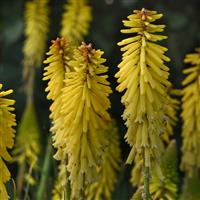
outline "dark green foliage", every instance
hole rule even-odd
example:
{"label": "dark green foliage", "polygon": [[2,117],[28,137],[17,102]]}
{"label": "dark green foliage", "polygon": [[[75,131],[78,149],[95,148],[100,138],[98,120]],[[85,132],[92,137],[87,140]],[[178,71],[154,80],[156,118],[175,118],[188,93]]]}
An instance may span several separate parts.
{"label": "dark green foliage", "polygon": [[164,176],[172,182],[175,183],[179,182],[178,181],[178,176],[177,172],[178,168],[177,158],[176,143],[174,139],[169,145],[166,150],[163,156],[161,164],[162,171]]}
{"label": "dark green foliage", "polygon": [[199,200],[200,198],[200,180],[199,176],[196,176],[192,178],[185,179],[183,188],[182,192],[183,191],[181,196],[179,200]]}

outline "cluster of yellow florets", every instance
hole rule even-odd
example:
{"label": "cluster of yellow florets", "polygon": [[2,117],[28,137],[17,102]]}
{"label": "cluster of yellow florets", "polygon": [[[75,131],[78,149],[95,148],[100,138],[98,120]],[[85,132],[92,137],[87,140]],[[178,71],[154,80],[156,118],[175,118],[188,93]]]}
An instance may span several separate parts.
{"label": "cluster of yellow florets", "polygon": [[168,50],[166,48],[154,43],[160,41],[166,38],[166,36],[156,34],[156,32],[163,32],[165,25],[154,25],[153,22],[162,17],[162,14],[158,14],[157,12],[143,9],[140,11],[135,10],[132,15],[128,16],[128,20],[123,21],[124,25],[129,28],[121,31],[124,33],[132,33],[133,36],[118,43],[122,47],[120,51],[125,51],[122,56],[122,61],[119,65],[119,72],[115,75],[118,79],[119,85],[116,89],[121,92],[126,91],[122,98],[122,102],[125,106],[125,110],[123,115],[123,119],[126,120],[126,124],[128,128],[125,138],[132,148],[127,162],[130,164],[136,155],[144,156],[145,166],[150,167],[153,159],[157,158],[162,146],[160,135],[164,132],[165,113],[167,102],[167,97],[166,88],[170,87],[170,82],[167,80],[169,75],[169,69],[163,62],[171,60],[163,54]]}
{"label": "cluster of yellow florets", "polygon": [[[105,59],[101,58],[103,52],[99,50],[94,50],[91,45],[86,45],[84,42],[80,47],[76,48],[72,52],[73,47],[63,38],[55,40],[50,48],[49,57],[45,62],[49,64],[45,69],[44,80],[49,80],[46,91],[49,91],[48,98],[53,100],[53,102],[50,109],[52,113],[50,117],[53,119],[53,125],[52,130],[54,134],[53,138],[54,142],[54,146],[59,150],[55,156],[57,159],[61,159],[63,152],[67,157],[68,163],[67,168],[70,173],[69,177],[72,187],[72,197],[79,196],[83,186],[95,180],[96,168],[102,161],[103,148],[105,147],[105,141],[103,132],[107,127],[110,117],[107,110],[110,106],[110,101],[108,100],[108,96],[111,92],[106,73],[108,69],[107,67],[103,65]],[[69,54],[73,52],[73,55]]]}
{"label": "cluster of yellow florets", "polygon": [[[12,90],[7,90],[9,91],[0,91],[0,199],[4,199],[5,200],[9,199],[6,189],[4,184],[10,179],[10,173],[5,164],[4,161],[10,161],[11,157],[8,151],[8,149],[12,148],[14,144],[14,141],[15,131],[13,128],[16,124],[15,119],[15,115],[11,112],[15,109],[12,106],[14,105],[15,101],[10,99],[8,99],[5,97],[13,92]],[[0,90],[1,90],[3,86],[1,83],[0,86]]]}
{"label": "cluster of yellow florets", "polygon": [[185,63],[188,63],[192,65],[192,67],[183,70],[183,73],[187,75],[185,79],[184,79],[182,83],[184,87],[182,91],[183,96],[182,99],[182,111],[181,116],[183,120],[183,128],[182,132],[183,142],[182,151],[183,155],[181,165],[182,170],[184,170],[190,177],[196,174],[196,170],[200,168],[200,49],[196,49],[196,53],[188,54],[185,59]]}

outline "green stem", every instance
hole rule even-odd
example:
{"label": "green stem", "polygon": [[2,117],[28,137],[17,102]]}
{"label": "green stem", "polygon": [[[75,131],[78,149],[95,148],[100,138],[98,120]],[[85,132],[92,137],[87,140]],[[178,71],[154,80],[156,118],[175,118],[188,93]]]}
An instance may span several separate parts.
{"label": "green stem", "polygon": [[[28,196],[30,188],[30,183],[28,180],[26,186],[25,191],[24,200],[27,200],[28,198]],[[32,176],[32,171],[33,169],[31,165],[28,172],[28,176],[32,177],[30,176]]]}
{"label": "green stem", "polygon": [[24,182],[24,176],[26,168],[26,165],[25,160],[19,167],[19,169],[17,179],[17,196],[20,200],[21,198],[21,193],[23,188]]}
{"label": "green stem", "polygon": [[150,186],[150,171],[148,166],[146,166],[145,159],[145,149],[143,149],[143,173],[144,185],[144,189],[143,200],[151,200],[150,189],[149,190]]}
{"label": "green stem", "polygon": [[13,200],[17,200],[17,196],[16,185],[14,179],[11,179],[13,184]]}
{"label": "green stem", "polygon": [[36,200],[39,200],[44,199],[43,196],[46,188],[48,176],[50,168],[50,164],[52,156],[52,150],[51,143],[51,139],[49,139],[46,151],[45,158],[43,166],[42,173],[39,185],[39,188],[36,195]]}
{"label": "green stem", "polygon": [[28,198],[29,191],[30,187],[30,183],[27,183],[25,190],[24,200],[27,200]]}
{"label": "green stem", "polygon": [[33,102],[34,85],[35,73],[35,69],[33,68],[31,68],[29,74],[29,76],[27,82],[26,90],[27,100],[27,104],[29,104]]}

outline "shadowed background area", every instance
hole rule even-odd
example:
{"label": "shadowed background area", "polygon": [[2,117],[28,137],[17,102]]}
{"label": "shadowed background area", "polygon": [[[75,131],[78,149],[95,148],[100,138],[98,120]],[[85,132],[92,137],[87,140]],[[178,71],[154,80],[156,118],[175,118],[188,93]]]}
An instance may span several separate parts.
{"label": "shadowed background area", "polygon": [[[145,0],[91,0],[91,4],[93,9],[93,19],[89,34],[86,39],[87,44],[91,42],[96,49],[99,48],[105,52],[104,56],[107,60],[107,64],[109,67],[109,79],[114,92],[111,96],[112,107],[110,111],[112,115],[118,122],[120,130],[121,138],[124,136],[126,129],[121,118],[123,108],[120,102],[120,94],[114,91],[117,83],[114,75],[117,70],[117,66],[121,58],[121,54],[117,43],[125,36],[119,32],[122,27],[122,19],[125,19],[135,9],[139,9],[143,8],[155,10],[164,14],[164,16],[158,23],[166,24],[166,30],[164,34],[168,36],[168,39],[162,43],[170,50],[166,54],[172,59],[169,65],[171,72],[170,78],[176,88],[180,88],[182,77],[181,71],[184,66],[183,61],[185,54],[191,52],[200,45],[200,23],[199,12],[200,4],[199,0]],[[13,98],[16,100],[16,109],[17,121],[21,118],[25,103],[25,95],[23,92],[22,67],[23,54],[22,50],[24,39],[24,22],[23,18],[25,1],[21,0],[10,1],[6,0],[0,0],[0,83],[3,83],[5,89],[14,88]],[[48,131],[50,123],[48,117],[49,113],[48,109],[49,103],[46,99],[44,89],[46,84],[42,82],[43,65],[37,71],[35,87],[35,100],[39,122],[43,136],[43,145],[45,146],[47,142]],[[51,9],[50,28],[50,33],[48,37],[48,46],[50,46],[50,41],[58,36],[60,28],[60,22],[63,9],[64,0],[50,0]],[[132,188],[129,182],[130,172],[129,166],[120,176],[120,179],[113,199],[118,200],[124,200],[128,198],[132,192]],[[129,149],[128,145],[122,140],[123,160],[126,159]],[[178,146],[180,146],[180,122],[175,132],[175,136],[178,142]],[[15,167],[13,167],[13,173],[15,173]]]}

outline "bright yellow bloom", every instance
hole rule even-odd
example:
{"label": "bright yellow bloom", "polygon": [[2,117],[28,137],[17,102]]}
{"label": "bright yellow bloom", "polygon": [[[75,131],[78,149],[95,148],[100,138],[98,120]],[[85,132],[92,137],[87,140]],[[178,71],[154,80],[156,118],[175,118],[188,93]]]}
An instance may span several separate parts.
{"label": "bright yellow bloom", "polygon": [[152,177],[150,184],[150,192],[152,196],[152,200],[176,200],[177,198],[177,184],[178,180],[177,167],[177,159],[176,144],[174,140],[172,140],[165,151],[165,153],[163,155],[161,163],[161,169],[164,176],[164,178],[158,177],[155,171],[153,174]]}
{"label": "bright yellow bloom", "polygon": [[[101,58],[102,53],[101,51],[92,49],[91,45],[82,44],[79,48],[74,51],[74,60],[72,59],[72,55],[74,47],[64,38],[58,39],[52,42],[53,43],[48,54],[49,56],[44,63],[49,64],[45,69],[44,77],[43,80],[48,80],[48,86],[45,90],[50,93],[46,97],[54,101],[50,107],[51,113],[50,117],[53,121],[53,126],[52,128],[54,145],[58,150],[55,156],[56,159],[63,161],[63,155],[69,158],[67,166],[70,173],[70,177],[72,188],[72,197],[80,195],[80,191],[84,185],[96,178],[92,175],[96,173],[96,165],[100,163],[104,145],[105,145],[105,140],[101,132],[107,127],[110,117],[106,110],[110,107],[110,103],[107,97],[111,91],[108,81],[106,80],[107,76],[103,74],[107,71],[107,67],[104,66],[105,59]],[[53,193],[55,198],[60,198],[63,194],[63,185],[57,184]],[[64,164],[61,164],[62,168],[59,172],[63,174]]]}
{"label": "bright yellow bloom", "polygon": [[119,134],[116,126],[114,122],[111,122],[105,132],[105,136],[108,140],[107,145],[105,149],[105,151],[103,155],[103,161],[101,165],[97,167],[97,170],[99,177],[97,181],[89,185],[86,191],[87,199],[88,200],[100,200],[102,199],[111,200],[114,187],[115,184],[117,180],[117,170],[118,172],[120,168],[120,164],[119,166],[121,160],[120,155],[121,157],[119,138]]}
{"label": "bright yellow bloom", "polygon": [[[62,100],[61,96],[64,85],[65,74],[74,70],[68,63],[72,58],[74,48],[68,40],[64,38],[58,38],[52,42],[52,44],[48,53],[47,52],[48,58],[43,63],[48,64],[44,69],[45,71],[43,80],[48,80],[48,85],[45,91],[48,92],[47,99],[51,100],[53,101],[50,107],[51,112],[50,117],[52,120],[52,125],[51,132],[56,136],[62,130],[63,126],[63,115],[61,114]],[[59,171],[58,178],[55,184],[53,192],[53,199],[62,199],[64,192],[65,185],[67,181],[64,175],[66,172],[66,159],[62,158],[67,156],[63,156],[63,152],[59,144],[54,144],[54,145],[57,149],[57,153],[56,158],[61,160],[59,167]]]}
{"label": "bright yellow bloom", "polygon": [[62,98],[62,113],[64,117],[63,126],[63,131],[58,134],[54,137],[55,143],[63,148],[64,153],[68,155],[68,163],[67,168],[70,173],[69,180],[70,178],[72,189],[72,198],[79,198],[80,193],[86,183],[87,184],[95,179],[96,167],[102,160],[103,149],[105,144],[105,138],[102,132],[107,126],[107,123],[111,120],[107,110],[111,106],[108,97],[111,92],[108,81],[106,79],[109,77],[105,74],[109,68],[103,65],[106,59],[101,58],[103,51],[92,49],[91,45],[86,45],[84,42],[74,53],[74,59],[69,64],[75,70],[66,74]]}
{"label": "bright yellow bloom", "polygon": [[45,91],[48,92],[47,99],[52,100],[53,102],[50,108],[51,113],[50,118],[54,120],[56,120],[60,114],[60,107],[61,101],[60,97],[62,93],[62,89],[64,86],[65,73],[70,71],[73,69],[69,66],[68,62],[72,59],[73,52],[73,48],[68,40],[64,38],[56,38],[58,39],[52,41],[52,44],[48,53],[47,52],[48,57],[44,62],[45,64],[49,64],[44,68],[45,71],[43,80],[47,80],[48,81],[48,85]]}
{"label": "bright yellow bloom", "polygon": [[62,27],[60,35],[68,38],[75,44],[80,44],[81,41],[82,43],[84,36],[86,36],[88,33],[89,29],[91,20],[92,20],[91,8],[88,4],[87,6],[87,0],[69,0],[65,6],[65,11],[62,18]]}
{"label": "bright yellow bloom", "polygon": [[182,138],[183,136],[182,156],[181,169],[186,172],[188,176],[192,176],[195,171],[200,168],[200,48],[198,48],[195,53],[187,55],[185,59],[185,63],[191,63],[192,67],[183,70],[183,73],[187,75],[185,79],[184,79],[182,83],[184,87],[182,91],[183,96],[182,99],[182,111],[181,116],[183,121]]}
{"label": "bright yellow bloom", "polygon": [[166,39],[166,36],[156,34],[156,32],[163,32],[165,25],[156,25],[152,23],[163,16],[155,11],[150,11],[143,8],[141,11],[137,10],[125,20],[123,22],[128,29],[120,31],[123,33],[129,33],[133,35],[132,37],[125,39],[118,43],[119,46],[123,46],[120,51],[124,51],[122,57],[122,61],[118,66],[120,71],[115,75],[118,79],[119,85],[117,88],[118,92],[126,91],[121,101],[125,106],[125,110],[123,114],[123,119],[126,120],[126,125],[128,128],[125,138],[132,148],[128,158],[127,163],[131,163],[137,154],[141,159],[144,155],[144,162],[146,167],[151,167],[151,161],[159,160],[159,155],[162,151],[162,147],[163,145],[160,136],[164,131],[166,118],[166,107],[168,101],[166,89],[172,84],[167,80],[169,75],[169,68],[163,63],[171,60],[163,54],[167,51],[167,48],[163,47],[155,42]]}
{"label": "bright yellow bloom", "polygon": [[49,0],[38,0],[36,1],[31,1],[26,3],[25,16],[25,36],[26,38],[23,50],[24,54],[24,65],[25,67],[24,76],[27,76],[29,72],[29,68],[32,67],[41,65],[41,63],[43,59],[45,51],[45,44],[47,39],[47,35],[49,27],[49,19],[48,17],[49,13],[49,9],[48,4]]}
{"label": "bright yellow bloom", "polygon": [[16,161],[21,165],[24,163],[28,164],[30,170],[35,169],[36,169],[38,160],[38,156],[40,152],[40,141],[39,143],[40,135],[39,126],[37,121],[37,117],[35,111],[35,109],[32,103],[31,103],[26,106],[21,121],[19,124],[18,134],[16,138],[16,142],[15,147],[13,153],[14,157],[14,161]]}
{"label": "bright yellow bloom", "polygon": [[[4,184],[10,179],[10,173],[5,164],[4,161],[10,161],[11,157],[9,153],[8,154],[8,149],[12,148],[14,144],[14,141],[15,131],[12,126],[16,126],[15,117],[15,115],[11,112],[15,109],[12,106],[14,105],[15,101],[10,99],[5,98],[5,97],[13,92],[12,90],[7,90],[9,91],[0,91],[0,199],[5,200],[9,199],[6,189]],[[1,83],[0,86],[0,90],[1,90],[3,86]]]}
{"label": "bright yellow bloom", "polygon": [[[52,45],[50,48],[49,52],[47,53],[48,57],[44,62],[45,64],[49,64],[44,68],[45,71],[43,80],[47,80],[48,81],[48,85],[45,91],[48,92],[47,99],[48,99],[53,101],[50,107],[50,111],[51,111],[50,117],[52,120],[53,127],[52,125],[51,131],[56,138],[60,131],[62,131],[63,119],[63,115],[61,114],[62,100],[61,95],[62,97],[62,90],[64,86],[64,82],[65,76],[68,72],[73,71],[73,68],[68,64],[71,59],[72,59],[73,53],[74,48],[68,40],[64,38],[57,38],[56,40],[52,41]],[[59,149],[58,150],[58,155],[56,156],[58,159],[61,150],[59,144],[57,145],[55,142],[54,146]]]}

